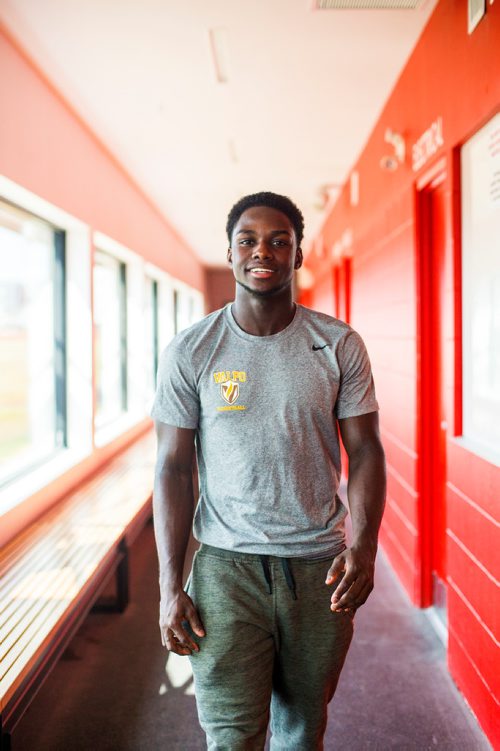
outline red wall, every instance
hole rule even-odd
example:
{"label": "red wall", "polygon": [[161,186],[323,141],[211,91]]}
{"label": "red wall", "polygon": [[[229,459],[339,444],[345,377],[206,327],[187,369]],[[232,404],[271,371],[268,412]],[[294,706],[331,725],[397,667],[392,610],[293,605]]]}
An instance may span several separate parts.
{"label": "red wall", "polygon": [[235,292],[235,279],[231,268],[226,269],[212,268],[206,270],[206,282],[207,304],[206,308],[207,314],[221,308],[227,303],[234,300]]}
{"label": "red wall", "polygon": [[[414,604],[426,604],[422,580],[423,545],[423,503],[420,491],[419,396],[421,343],[419,338],[418,233],[416,218],[416,181],[431,167],[444,158],[444,215],[445,243],[441,305],[442,319],[444,407],[448,424],[446,439],[446,553],[450,671],[493,744],[500,744],[498,723],[500,668],[498,657],[498,632],[499,524],[498,520],[500,468],[469,452],[454,439],[460,432],[461,375],[460,370],[460,228],[457,210],[457,148],[500,108],[500,3],[488,4],[486,16],[470,36],[467,32],[467,2],[441,0],[397,83],[354,169],[360,174],[360,205],[351,208],[347,187],[328,218],[314,247],[327,248],[326,258],[312,252],[305,261],[318,282],[302,301],[323,310],[333,309],[332,259],[327,255],[347,230],[352,230],[352,253],[351,323],[363,336],[370,351],[381,409],[381,423],[389,470],[388,501],[381,536],[382,544]],[[418,173],[411,171],[411,146],[439,115],[443,118],[444,145]],[[379,168],[380,158],[391,150],[383,139],[387,127],[404,134],[409,152],[405,164],[393,173]]]}
{"label": "red wall", "polygon": [[16,182],[126,246],[179,279],[203,291],[205,282],[203,268],[191,250],[80,118],[72,110],[4,30],[0,27],[0,141],[0,173]]}

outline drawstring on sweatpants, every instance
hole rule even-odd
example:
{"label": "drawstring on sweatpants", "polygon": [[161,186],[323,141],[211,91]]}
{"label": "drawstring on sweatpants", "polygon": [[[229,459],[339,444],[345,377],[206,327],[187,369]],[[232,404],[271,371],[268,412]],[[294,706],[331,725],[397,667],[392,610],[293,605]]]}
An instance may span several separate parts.
{"label": "drawstring on sweatpants", "polygon": [[[297,600],[296,587],[295,581],[290,566],[288,558],[281,558],[282,567],[287,585],[292,594],[294,600]],[[268,588],[269,594],[272,594],[272,580],[269,561],[269,556],[265,555],[259,555],[260,558],[264,575]]]}
{"label": "drawstring on sweatpants", "polygon": [[268,556],[264,555],[260,555],[260,558],[264,574],[265,579],[268,587],[269,594],[272,594],[272,581],[270,569]]}
{"label": "drawstring on sweatpants", "polygon": [[289,561],[286,557],[281,559],[282,564],[282,568],[288,587],[292,593],[293,599],[297,601],[296,588],[295,582],[290,566]]}

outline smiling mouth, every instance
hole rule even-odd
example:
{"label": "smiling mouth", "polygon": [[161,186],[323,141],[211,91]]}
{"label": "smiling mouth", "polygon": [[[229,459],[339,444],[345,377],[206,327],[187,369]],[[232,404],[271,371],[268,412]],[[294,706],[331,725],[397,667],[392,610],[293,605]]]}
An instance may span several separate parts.
{"label": "smiling mouth", "polygon": [[249,270],[249,273],[256,278],[268,278],[274,274],[275,270],[264,267],[256,267]]}

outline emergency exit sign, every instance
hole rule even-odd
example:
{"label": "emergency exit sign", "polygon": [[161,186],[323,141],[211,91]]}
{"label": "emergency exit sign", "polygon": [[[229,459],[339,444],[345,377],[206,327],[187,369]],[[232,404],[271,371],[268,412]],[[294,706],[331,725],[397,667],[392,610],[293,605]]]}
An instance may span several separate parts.
{"label": "emergency exit sign", "polygon": [[431,157],[438,151],[440,147],[444,145],[442,116],[440,116],[432,123],[413,145],[412,150],[412,167],[413,171],[417,171],[428,162]]}

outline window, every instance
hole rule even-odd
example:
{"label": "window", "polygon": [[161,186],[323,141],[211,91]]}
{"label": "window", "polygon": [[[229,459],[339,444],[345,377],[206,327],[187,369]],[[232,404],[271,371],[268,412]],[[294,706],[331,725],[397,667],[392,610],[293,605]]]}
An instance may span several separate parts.
{"label": "window", "polygon": [[177,289],[173,289],[173,300],[174,322],[174,330],[175,334],[179,333],[182,328],[182,321],[180,303],[180,293]]}
{"label": "window", "polygon": [[128,397],[127,388],[127,283],[126,264],[109,254],[96,250],[94,258],[94,326],[95,386],[95,402],[96,428],[100,428],[114,421],[127,410]]}
{"label": "window", "polygon": [[500,464],[500,114],[498,114],[463,146],[461,155],[462,203],[462,269],[463,437],[473,451],[487,459]]}
{"label": "window", "polygon": [[203,308],[204,306],[202,294],[188,286],[177,282],[173,292],[173,302],[175,329],[176,334],[188,327],[200,319],[203,315]]}
{"label": "window", "polygon": [[65,234],[29,213],[0,201],[0,467],[0,481],[9,480],[46,459],[66,445],[66,366],[65,279]]}
{"label": "window", "polygon": [[159,358],[159,285],[158,280],[145,277],[145,341],[146,345],[145,360],[146,382],[146,401],[148,405],[154,395],[156,387],[156,380]]}
{"label": "window", "polygon": [[178,325],[191,325],[194,314],[204,306],[202,296],[123,246],[98,232],[91,234],[89,226],[0,175],[0,372],[0,514],[8,511],[90,456],[95,445],[104,445],[147,417],[154,392],[159,354],[174,334],[173,290],[178,288]]}

